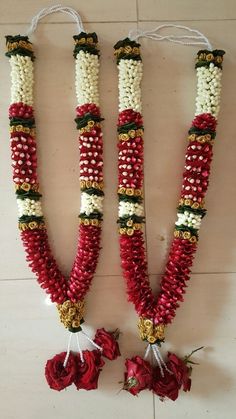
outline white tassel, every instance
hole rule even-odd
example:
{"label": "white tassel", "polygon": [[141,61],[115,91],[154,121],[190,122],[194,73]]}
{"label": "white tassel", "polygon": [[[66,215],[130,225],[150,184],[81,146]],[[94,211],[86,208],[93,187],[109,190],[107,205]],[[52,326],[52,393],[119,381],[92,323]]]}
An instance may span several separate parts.
{"label": "white tassel", "polygon": [[26,35],[31,35],[36,29],[39,21],[46,16],[53,13],[58,12],[62,12],[67,14],[71,16],[76,22],[78,29],[78,33],[83,32],[84,30],[82,20],[80,14],[74,9],[70,7],[58,4],[53,6],[44,8],[37,13],[32,19],[31,24],[27,32],[26,31]]}
{"label": "white tassel", "polygon": [[[210,42],[206,36],[198,30],[189,28],[189,27],[181,25],[169,24],[164,24],[159,26],[152,30],[144,31],[140,29],[134,29],[129,32],[129,38],[132,40],[137,40],[140,38],[149,38],[158,41],[167,41],[184,45],[201,45],[206,46],[208,50],[212,50],[212,46]],[[160,32],[166,28],[175,28],[186,31],[190,33],[190,35],[161,35]]]}
{"label": "white tassel", "polygon": [[151,351],[152,351],[155,359],[160,369],[160,371],[163,378],[164,375],[164,368],[168,373],[172,374],[172,371],[168,369],[168,368],[162,356],[158,345],[156,344],[148,344],[148,345],[145,352],[144,359],[146,359]]}

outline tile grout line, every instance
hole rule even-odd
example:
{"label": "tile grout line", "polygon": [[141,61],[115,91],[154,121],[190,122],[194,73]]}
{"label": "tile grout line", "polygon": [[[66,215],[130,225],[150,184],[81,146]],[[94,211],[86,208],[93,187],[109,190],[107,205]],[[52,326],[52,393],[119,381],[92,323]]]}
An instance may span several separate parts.
{"label": "tile grout line", "polygon": [[[37,281],[37,278],[31,277],[20,277],[18,278],[6,278],[0,279],[0,284],[1,282],[20,281]],[[227,275],[236,274],[236,272],[195,272],[191,274],[192,276],[201,275]],[[111,274],[99,275],[99,274],[94,276],[94,278],[122,278],[122,272],[121,274],[109,275]],[[161,276],[163,275],[162,273],[158,273],[154,274],[152,273],[148,275],[151,276]]]}
{"label": "tile grout line", "polygon": [[[149,22],[217,22],[232,21],[232,22],[236,21],[236,18],[227,18],[223,19],[219,18],[215,19],[204,19],[198,18],[200,19],[148,19],[126,20],[120,20],[98,21],[83,21],[83,23],[88,24],[94,24],[98,23],[100,24],[121,23],[128,23]],[[76,23],[72,22],[60,21],[55,21],[53,22],[40,22],[39,25],[63,24],[67,24],[71,25]],[[0,22],[0,25],[4,26],[9,25],[26,25],[30,22],[14,22],[11,21],[7,22]]]}

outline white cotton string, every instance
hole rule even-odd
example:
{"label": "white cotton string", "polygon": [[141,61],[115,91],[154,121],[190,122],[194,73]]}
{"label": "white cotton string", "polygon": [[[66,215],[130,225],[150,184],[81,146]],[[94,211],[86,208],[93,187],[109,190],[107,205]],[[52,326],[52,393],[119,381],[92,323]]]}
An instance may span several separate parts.
{"label": "white cotton string", "polygon": [[158,354],[154,349],[154,347],[152,347],[153,353],[156,360],[160,369],[160,370],[162,377],[164,377],[164,373],[161,361],[158,355]]}
{"label": "white cotton string", "polygon": [[61,12],[65,13],[71,16],[76,22],[78,29],[78,33],[84,31],[82,20],[80,14],[74,9],[70,7],[58,4],[53,6],[44,8],[37,13],[32,19],[31,24],[27,32],[26,31],[26,35],[31,35],[36,29],[39,21],[46,16],[52,14],[52,13]]}
{"label": "white cotton string", "polygon": [[79,338],[79,333],[76,333],[76,338],[78,349],[80,356],[81,361],[83,364],[84,360],[83,353],[80,345]]}
{"label": "white cotton string", "polygon": [[162,365],[163,365],[167,372],[170,372],[168,373],[172,374],[172,371],[168,369],[168,368],[163,358],[159,349],[157,345],[153,345],[153,351],[156,352],[157,355]]}
{"label": "white cotton string", "polygon": [[102,351],[102,347],[101,347],[94,342],[83,330],[81,332],[92,345],[101,351]]}
{"label": "white cotton string", "polygon": [[151,347],[151,346],[152,345],[148,344],[144,355],[144,359],[146,359],[148,357]]}
{"label": "white cotton string", "polygon": [[63,365],[65,369],[66,366],[69,358],[70,352],[71,343],[72,335],[72,331],[69,336],[67,348],[67,351],[65,359]]}
{"label": "white cotton string", "polygon": [[[212,50],[212,46],[210,42],[206,36],[202,33],[196,29],[192,29],[186,26],[171,24],[164,24],[159,26],[152,30],[143,31],[142,29],[134,29],[129,32],[129,38],[136,41],[140,38],[149,38],[158,41],[167,41],[184,45],[201,45],[206,46],[208,50]],[[167,28],[173,28],[182,30],[187,31],[191,35],[161,35],[160,32]]]}

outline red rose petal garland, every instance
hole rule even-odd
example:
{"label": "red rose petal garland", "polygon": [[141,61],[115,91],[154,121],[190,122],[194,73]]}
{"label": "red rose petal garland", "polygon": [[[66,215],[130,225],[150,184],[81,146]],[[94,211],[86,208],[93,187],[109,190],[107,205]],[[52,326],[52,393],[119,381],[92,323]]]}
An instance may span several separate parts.
{"label": "red rose petal garland", "polygon": [[[77,388],[91,389],[97,387],[97,380],[104,363],[100,356],[103,355],[109,359],[115,359],[119,354],[119,348],[114,336],[103,329],[99,329],[96,334],[97,343],[92,341],[82,329],[84,313],[84,300],[92,281],[96,268],[100,250],[103,194],[103,144],[101,126],[102,120],[99,107],[98,81],[99,67],[99,51],[97,47],[97,34],[81,32],[73,37],[75,43],[74,52],[76,75],[76,90],[78,105],[76,109],[76,122],[79,133],[80,168],[81,205],[79,217],[78,247],[69,279],[60,272],[49,245],[46,227],[41,205],[37,169],[37,162],[34,113],[33,106],[33,62],[35,58],[32,45],[27,36],[7,36],[7,55],[10,61],[12,86],[11,91],[11,104],[9,109],[13,178],[15,186],[19,213],[19,227],[28,262],[40,285],[50,296],[52,302],[57,304],[60,320],[70,332],[68,350],[56,356],[47,362],[45,373],[47,381],[50,387],[59,391],[75,382]],[[79,331],[97,348],[94,352],[82,351],[79,342]],[[79,356],[70,353],[70,346],[73,333],[76,337],[78,346]],[[56,5],[54,12],[58,9]]]}
{"label": "red rose petal garland", "polygon": [[181,194],[177,212],[174,234],[164,274],[161,281],[159,295],[155,298],[149,283],[144,236],[142,230],[144,219],[143,196],[143,146],[143,122],[141,112],[141,93],[142,65],[139,43],[126,37],[115,45],[115,54],[117,61],[119,77],[118,158],[119,234],[121,263],[127,286],[128,300],[133,303],[139,318],[138,326],[141,339],[148,343],[146,356],[151,349],[159,367],[152,369],[145,359],[138,357],[126,360],[125,389],[134,395],[145,388],[151,389],[162,398],[167,397],[173,400],[177,399],[180,388],[186,391],[190,390],[191,381],[189,377],[191,370],[187,365],[189,357],[183,361],[174,354],[169,354],[166,363],[162,357],[159,348],[164,341],[164,331],[166,326],[173,321],[189,280],[194,256],[197,248],[198,236],[201,220],[205,216],[204,199],[208,185],[213,144],[216,133],[217,116],[219,111],[222,67],[224,50],[200,50],[197,55],[196,66],[198,81],[197,87],[196,114],[189,131]]}

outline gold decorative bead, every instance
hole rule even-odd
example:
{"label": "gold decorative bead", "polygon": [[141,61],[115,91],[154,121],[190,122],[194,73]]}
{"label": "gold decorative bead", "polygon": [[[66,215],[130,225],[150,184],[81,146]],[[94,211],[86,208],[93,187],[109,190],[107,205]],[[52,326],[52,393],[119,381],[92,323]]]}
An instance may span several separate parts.
{"label": "gold decorative bead", "polygon": [[139,319],[138,326],[140,337],[143,340],[147,340],[149,343],[154,344],[157,340],[163,341],[164,339],[164,331],[165,327],[164,324],[162,324],[154,325],[153,321],[149,319],[141,317]]}
{"label": "gold decorative bead", "polygon": [[133,235],[134,231],[132,228],[128,228],[126,232],[128,236],[129,234],[129,236]]}
{"label": "gold decorative bead", "polygon": [[23,182],[21,186],[21,190],[22,189],[26,191],[29,191],[31,186],[29,183]]}
{"label": "gold decorative bead", "polygon": [[206,60],[208,61],[212,61],[214,58],[213,54],[210,53],[206,55]]}
{"label": "gold decorative bead", "polygon": [[36,221],[31,221],[33,222],[29,222],[28,225],[31,230],[35,229],[39,226],[38,225]]}
{"label": "gold decorative bead", "polygon": [[59,314],[61,322],[63,323],[66,328],[79,328],[82,320],[84,316],[85,307],[84,306],[84,302],[83,300],[76,303],[71,302],[70,300],[66,300],[63,304],[58,304],[57,307]]}
{"label": "gold decorative bead", "polygon": [[129,129],[128,134],[131,138],[135,138],[136,134],[136,131],[134,130],[130,130]]}
{"label": "gold decorative bead", "polygon": [[127,188],[126,190],[126,194],[130,196],[133,196],[134,194],[134,189],[130,188]]}
{"label": "gold decorative bead", "polygon": [[128,54],[132,52],[132,47],[131,47],[128,45],[124,47],[124,52]]}
{"label": "gold decorative bead", "polygon": [[133,224],[133,220],[128,220],[127,223],[126,223],[128,227],[131,227]]}

